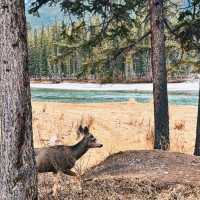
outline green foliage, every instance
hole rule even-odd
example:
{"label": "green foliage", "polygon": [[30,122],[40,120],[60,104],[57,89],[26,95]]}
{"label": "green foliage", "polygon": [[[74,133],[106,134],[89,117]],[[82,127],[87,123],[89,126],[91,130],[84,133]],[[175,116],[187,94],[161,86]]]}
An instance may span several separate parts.
{"label": "green foliage", "polygon": [[[35,37],[32,31],[28,34],[31,35],[29,43],[30,53],[30,67],[31,73],[35,76],[87,79],[92,77],[93,79],[108,82],[119,80],[131,80],[135,78],[145,76],[151,71],[150,67],[150,48],[148,35],[140,40],[141,36],[149,32],[149,16],[147,2],[146,0],[115,0],[111,1],[103,0],[93,1],[95,0],[85,1],[69,1],[59,0],[55,1],[47,0],[33,0],[31,6],[30,13],[38,12],[40,8],[45,4],[54,5],[59,5],[67,18],[65,22],[60,23],[56,23],[51,27],[39,30]],[[193,1],[189,7],[183,9],[170,1],[165,1],[165,22],[168,24],[166,34],[166,43],[167,63],[168,71],[170,75],[187,72],[193,70],[184,70],[188,67],[190,69],[196,68],[196,64],[190,62],[190,55],[185,50],[197,49],[199,38],[199,29],[200,25],[199,20],[199,1]],[[199,55],[196,50],[195,56]],[[170,35],[174,34],[174,38]]]}
{"label": "green foliage", "polygon": [[122,81],[125,77],[125,69],[126,63],[125,54],[113,61],[113,53],[127,44],[126,40],[118,38],[112,40],[105,38],[97,45],[87,45],[94,39],[96,39],[96,33],[100,32],[99,26],[100,21],[98,17],[94,17],[89,24],[84,26],[82,21],[73,24],[73,26],[68,26],[63,20],[61,23],[55,22],[52,26],[35,30],[29,30],[29,66],[32,77],[39,79],[47,77],[55,79],[59,78],[60,79],[66,78],[75,79],[73,78],[82,79],[90,78],[104,82],[111,82],[118,79]]}
{"label": "green foliage", "polygon": [[193,1],[188,1],[188,5],[180,12],[179,13],[178,22],[176,26],[175,31],[176,36],[180,41],[184,49],[185,48],[187,50],[196,49],[200,50],[200,1],[198,0],[191,0]]}

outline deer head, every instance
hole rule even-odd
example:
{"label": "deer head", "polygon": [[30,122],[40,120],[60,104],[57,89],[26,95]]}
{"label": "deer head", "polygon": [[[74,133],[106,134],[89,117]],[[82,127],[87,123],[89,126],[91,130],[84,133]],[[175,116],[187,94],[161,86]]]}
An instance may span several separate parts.
{"label": "deer head", "polygon": [[79,136],[82,135],[84,136],[84,139],[83,139],[86,144],[87,142],[87,147],[90,148],[99,148],[103,147],[103,145],[99,143],[95,137],[89,132],[89,128],[86,126],[83,128],[81,124],[78,129],[78,132],[77,132]]}

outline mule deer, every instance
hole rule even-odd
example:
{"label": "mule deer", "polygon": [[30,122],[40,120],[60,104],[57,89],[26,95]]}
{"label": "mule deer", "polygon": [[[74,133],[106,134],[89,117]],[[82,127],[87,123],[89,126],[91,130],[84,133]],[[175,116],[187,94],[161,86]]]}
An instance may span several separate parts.
{"label": "mule deer", "polygon": [[84,128],[80,125],[78,129],[78,134],[83,134],[84,136],[82,140],[76,144],[72,146],[58,145],[50,147],[36,148],[35,151],[36,159],[36,163],[37,169],[39,173],[50,172],[56,173],[61,172],[68,175],[72,176],[76,176],[75,172],[71,171],[71,170],[74,166],[76,161],[81,157],[91,148],[101,148],[103,145],[97,142],[96,138],[89,132],[89,128],[87,126]]}

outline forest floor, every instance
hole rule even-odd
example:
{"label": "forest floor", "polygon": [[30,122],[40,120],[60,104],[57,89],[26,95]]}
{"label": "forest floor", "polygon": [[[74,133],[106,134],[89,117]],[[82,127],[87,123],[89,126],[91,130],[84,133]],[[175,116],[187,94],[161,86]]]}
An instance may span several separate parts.
{"label": "forest floor", "polygon": [[[171,143],[170,152],[155,151],[151,150],[153,146],[153,107],[152,102],[146,104],[131,101],[124,103],[78,104],[33,102],[33,119],[34,141],[36,147],[43,146],[50,144],[73,144],[77,142],[76,128],[81,122],[86,125],[90,125],[91,131],[100,142],[104,144],[103,148],[89,150],[77,164],[73,170],[80,175],[82,175],[81,182],[65,176],[60,178],[62,188],[57,199],[152,199],[200,199],[200,158],[192,156],[194,147],[197,107],[191,106],[180,106],[170,105],[170,123]],[[49,174],[39,175],[40,190],[40,199],[56,199],[47,194],[52,187],[53,181],[53,175]],[[123,153],[117,153],[121,151],[127,151]]]}
{"label": "forest floor", "polygon": [[140,150],[136,151],[130,151],[120,152],[112,155],[97,165],[85,171],[80,180],[78,181],[66,176],[59,176],[59,189],[54,197],[52,194],[52,189],[54,184],[55,178],[53,175],[45,174],[39,175],[39,191],[40,199],[65,199],[76,200],[80,199],[95,200],[173,200],[200,200],[200,158],[193,156],[180,153],[166,152],[151,150]]}

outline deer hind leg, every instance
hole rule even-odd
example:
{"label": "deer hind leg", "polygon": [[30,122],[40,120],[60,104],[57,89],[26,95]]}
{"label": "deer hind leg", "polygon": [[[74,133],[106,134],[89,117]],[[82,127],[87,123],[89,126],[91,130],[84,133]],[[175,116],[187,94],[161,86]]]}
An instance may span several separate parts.
{"label": "deer hind leg", "polygon": [[54,179],[54,184],[52,189],[52,193],[54,197],[58,199],[58,194],[60,193],[61,189],[61,179],[62,175],[61,177],[62,172],[60,171],[59,171],[55,174]]}
{"label": "deer hind leg", "polygon": [[79,183],[81,179],[79,175],[78,175],[74,172],[68,169],[62,172],[64,173],[64,174],[75,177],[77,181],[78,179]]}
{"label": "deer hind leg", "polygon": [[68,169],[66,170],[64,170],[63,173],[70,176],[76,176],[78,175],[74,172]]}

